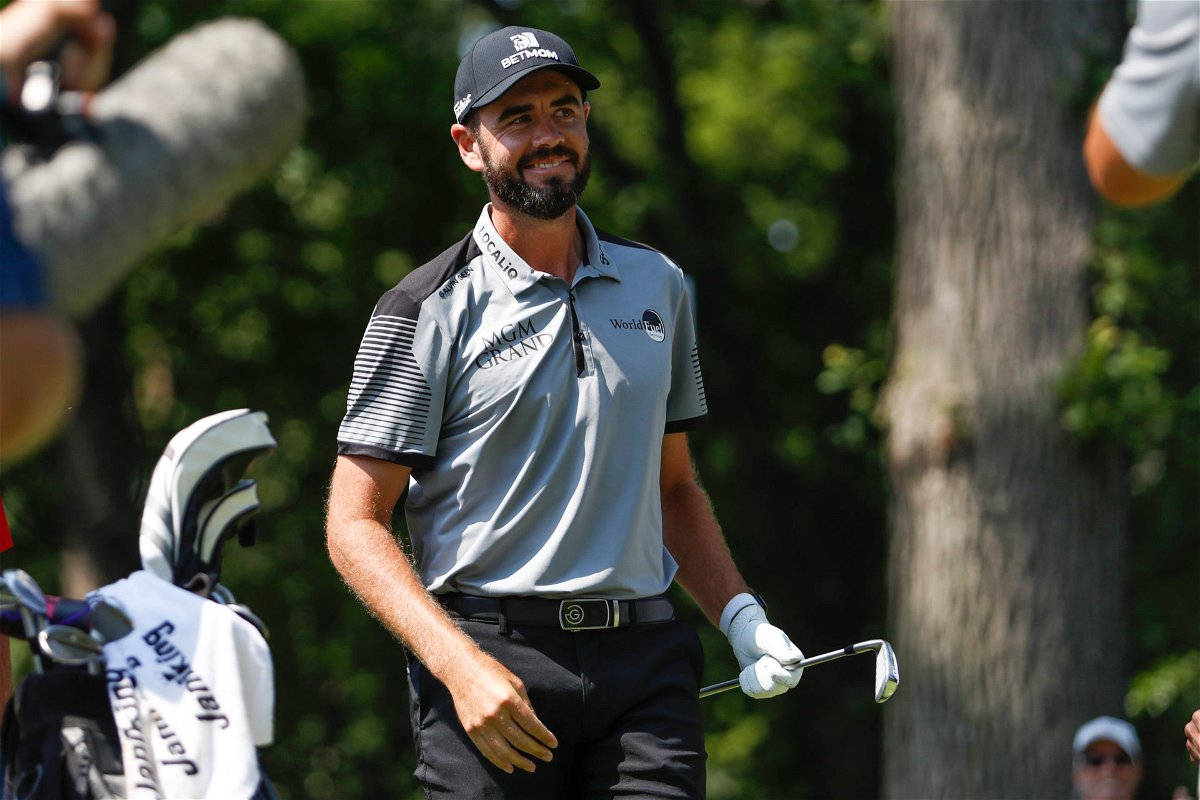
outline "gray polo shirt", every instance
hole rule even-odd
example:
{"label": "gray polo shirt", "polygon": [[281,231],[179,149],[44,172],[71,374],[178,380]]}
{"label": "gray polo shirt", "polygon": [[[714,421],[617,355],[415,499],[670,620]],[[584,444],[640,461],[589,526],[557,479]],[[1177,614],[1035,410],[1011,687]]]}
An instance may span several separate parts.
{"label": "gray polo shirt", "polygon": [[581,210],[577,213],[587,252],[570,288],[563,280],[532,269],[500,238],[490,220],[490,206],[483,209],[473,233],[384,293],[373,313],[356,358],[346,413],[338,433],[339,453],[370,456],[413,467],[405,507],[417,570],[429,589],[492,596],[524,595],[629,598],[661,594],[671,583],[677,566],[663,545],[659,477],[663,434],[695,428],[707,413],[687,283],[679,267],[651,248],[596,232]]}
{"label": "gray polo shirt", "polygon": [[1128,163],[1145,172],[1157,175],[1174,175],[1185,171],[1200,158],[1200,0],[1143,0],[1138,4],[1137,19],[1127,38],[1123,58],[1101,96],[1098,109],[1104,129]]}

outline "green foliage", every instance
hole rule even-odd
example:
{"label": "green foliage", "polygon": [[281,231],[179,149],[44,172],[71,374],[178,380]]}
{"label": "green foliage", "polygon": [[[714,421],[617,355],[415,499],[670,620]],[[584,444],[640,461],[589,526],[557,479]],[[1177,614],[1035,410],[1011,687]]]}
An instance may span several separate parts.
{"label": "green foliage", "polygon": [[1175,403],[1164,392],[1161,377],[1169,365],[1170,354],[1163,349],[1144,344],[1136,331],[1121,329],[1112,317],[1103,316],[1094,320],[1088,331],[1084,354],[1064,376],[1060,389],[1064,406],[1063,419],[1066,428],[1085,440],[1104,438],[1116,440],[1137,456],[1145,456],[1164,440],[1170,430]]}
{"label": "green foliage", "polygon": [[1189,764],[1184,754],[1182,742],[1182,728],[1197,706],[1197,688],[1200,684],[1200,649],[1163,655],[1136,675],[1130,684],[1125,700],[1125,714],[1142,733],[1148,779],[1163,790],[1160,795],[1176,786],[1190,786],[1196,777],[1195,767]]}
{"label": "green foliage", "polygon": [[1097,227],[1093,296],[1097,316],[1089,328],[1082,354],[1067,370],[1059,386],[1065,428],[1086,442],[1115,442],[1127,452],[1136,464],[1132,474],[1135,488],[1139,490],[1162,479],[1162,448],[1186,399],[1163,380],[1171,365],[1170,350],[1150,343],[1158,335],[1150,312],[1155,295],[1161,295],[1170,276],[1139,230],[1122,224],[1121,217],[1113,213]]}
{"label": "green foliage", "polygon": [[1194,701],[1195,688],[1200,684],[1200,650],[1165,657],[1135,677],[1131,683],[1125,700],[1126,712],[1131,718],[1146,715],[1159,718],[1174,705],[1180,711],[1190,708]]}
{"label": "green foliage", "polygon": [[[384,290],[464,234],[485,198],[479,178],[462,167],[448,139],[451,86],[460,46],[484,28],[517,22],[559,31],[604,84],[590,99],[594,174],[583,204],[600,228],[662,248],[694,277],[711,426],[692,437],[694,454],[744,574],[771,602],[771,618],[813,652],[883,633],[885,484],[872,408],[887,365],[893,231],[891,114],[884,12],[880,3],[797,0],[734,3],[568,2],[229,0],[209,3],[142,0],[132,32],[143,53],[197,22],[228,14],[259,17],[297,48],[307,76],[312,112],[303,142],[262,186],[237,200],[210,225],[182,232],[135,272],[122,296],[123,354],[133,369],[132,406],[138,423],[128,446],[139,454],[142,474],[130,476],[130,499],[138,498],[156,458],[173,432],[205,414],[240,405],[267,410],[280,447],[252,468],[264,506],[256,548],[226,553],[226,581],[271,627],[277,686],[276,741],[265,762],[285,798],[415,797],[403,650],[342,586],[323,549],[323,503],[354,354],[373,305]],[[1119,439],[1147,466],[1137,509],[1136,667],[1143,668],[1200,640],[1181,547],[1195,540],[1194,487],[1200,484],[1200,308],[1194,239],[1181,232],[1181,216],[1196,210],[1195,185],[1170,212],[1114,216],[1098,235],[1097,323],[1079,365],[1065,383],[1065,417],[1083,437]],[[809,675],[794,693],[766,704],[727,694],[706,705],[712,798],[877,796],[879,709],[866,698],[869,676],[848,668]],[[68,493],[51,453],[4,476],[4,499],[18,535],[20,563],[53,591],[61,534],[53,511]],[[736,664],[723,637],[676,591],[683,613],[698,625],[707,654],[706,683],[735,675]]]}
{"label": "green foliage", "polygon": [[877,412],[878,394],[887,375],[888,363],[885,351],[886,334],[880,325],[871,336],[872,346],[868,349],[851,348],[838,344],[828,345],[823,352],[824,368],[817,377],[816,388],[827,395],[846,394],[849,412],[843,421],[831,427],[829,434],[833,442],[854,451],[865,451],[878,445],[883,423]]}

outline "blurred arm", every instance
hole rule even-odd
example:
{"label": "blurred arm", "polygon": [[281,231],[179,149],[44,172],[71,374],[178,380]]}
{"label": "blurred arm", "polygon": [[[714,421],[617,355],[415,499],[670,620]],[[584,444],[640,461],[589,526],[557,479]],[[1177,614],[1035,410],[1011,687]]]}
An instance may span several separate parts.
{"label": "blurred arm", "polygon": [[0,65],[8,91],[9,101],[18,99],[26,67],[34,61],[48,56],[64,36],[70,37],[61,54],[62,81],[65,88],[86,91],[95,90],[103,84],[109,73],[116,32],[114,18],[101,10],[100,0],[17,0],[0,11]]}
{"label": "blurred arm", "polygon": [[0,465],[11,463],[33,452],[47,442],[63,426],[79,396],[82,380],[82,355],[78,339],[71,327],[48,314],[36,311],[5,310],[0,317]]}
{"label": "blurred arm", "polygon": [[1193,763],[1200,763],[1200,709],[1197,709],[1193,714],[1190,721],[1185,727],[1186,746],[1190,758]]}
{"label": "blurred arm", "polygon": [[1108,201],[1117,205],[1129,207],[1144,207],[1166,199],[1176,192],[1186,179],[1188,172],[1170,176],[1158,176],[1141,171],[1129,164],[1105,130],[1099,114],[1093,108],[1084,144],[1084,156],[1090,180],[1097,191]]}

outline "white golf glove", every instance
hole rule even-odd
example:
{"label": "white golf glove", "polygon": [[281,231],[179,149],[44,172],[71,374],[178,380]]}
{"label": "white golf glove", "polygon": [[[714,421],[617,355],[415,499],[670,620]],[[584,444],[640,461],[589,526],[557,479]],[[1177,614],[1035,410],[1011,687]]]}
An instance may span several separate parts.
{"label": "white golf glove", "polygon": [[721,616],[720,628],[727,637],[741,668],[739,683],[744,694],[756,699],[763,699],[779,695],[798,684],[803,672],[803,667],[790,668],[784,665],[803,660],[803,654],[783,631],[768,622],[763,608],[753,596],[743,592],[730,600]]}

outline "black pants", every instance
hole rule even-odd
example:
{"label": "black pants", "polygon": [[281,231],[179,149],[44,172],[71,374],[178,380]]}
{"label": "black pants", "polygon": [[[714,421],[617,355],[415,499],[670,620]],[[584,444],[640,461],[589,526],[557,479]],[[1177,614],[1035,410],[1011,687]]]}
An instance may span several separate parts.
{"label": "black pants", "polygon": [[608,630],[568,632],[556,628],[515,625],[504,635],[493,622],[462,621],[463,629],[486,651],[522,678],[537,716],[554,733],[559,743],[549,764],[532,758],[536,771],[504,773],[485,759],[467,736],[456,715],[448,691],[417,659],[409,657],[410,709],[418,760],[415,773],[429,799],[594,800],[601,798],[652,798],[656,800],[698,800],[705,795],[705,751],[698,693],[703,657],[696,631],[679,621]]}

